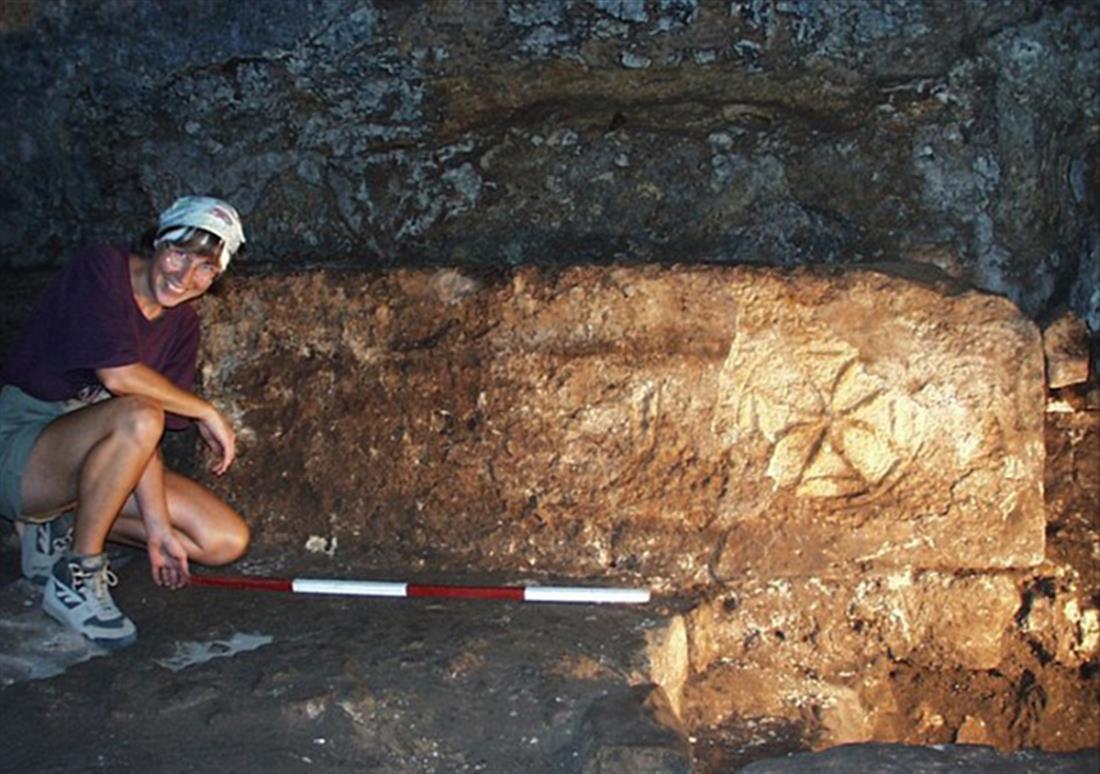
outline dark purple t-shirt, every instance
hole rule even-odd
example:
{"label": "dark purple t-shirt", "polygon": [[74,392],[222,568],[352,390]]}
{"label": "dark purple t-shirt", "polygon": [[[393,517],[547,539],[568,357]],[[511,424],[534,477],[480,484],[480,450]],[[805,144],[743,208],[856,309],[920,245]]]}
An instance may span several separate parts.
{"label": "dark purple t-shirt", "polygon": [[[95,374],[95,369],[141,363],[153,368],[184,390],[192,390],[199,339],[199,323],[196,311],[187,304],[167,309],[154,321],[146,319],[134,299],[129,270],[129,252],[115,247],[97,247],[79,253],[64,266],[38,300],[3,365],[2,380],[45,402],[91,397],[104,389]],[[185,427],[188,420],[169,413],[165,424],[173,430]]]}

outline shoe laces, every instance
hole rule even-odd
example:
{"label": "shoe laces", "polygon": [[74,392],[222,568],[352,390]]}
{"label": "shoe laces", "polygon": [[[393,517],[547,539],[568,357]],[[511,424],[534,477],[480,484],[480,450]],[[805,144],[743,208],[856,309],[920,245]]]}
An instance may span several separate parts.
{"label": "shoe laces", "polygon": [[52,540],[53,553],[64,553],[71,545],[73,541],[73,534],[74,530],[71,526],[61,536],[55,536]]}
{"label": "shoe laces", "polygon": [[[114,572],[106,564],[94,571],[87,571],[77,563],[71,563],[70,567],[74,588],[78,590],[85,586],[89,586],[98,600],[110,599],[108,589],[118,585],[118,579]],[[88,579],[91,579],[91,584],[87,583]]]}

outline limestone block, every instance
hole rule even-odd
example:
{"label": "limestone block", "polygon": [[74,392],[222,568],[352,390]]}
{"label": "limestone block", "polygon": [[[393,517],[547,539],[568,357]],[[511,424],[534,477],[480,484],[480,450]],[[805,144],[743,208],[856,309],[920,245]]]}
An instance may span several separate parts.
{"label": "limestone block", "polygon": [[682,693],[690,672],[687,627],[683,615],[674,615],[667,618],[658,619],[643,631],[645,647],[639,656],[631,675],[631,683],[652,682],[662,688],[672,711],[678,716],[681,710]]}
{"label": "limestone block", "polygon": [[966,715],[955,735],[955,742],[959,744],[992,746],[993,741],[986,722],[977,716]]}
{"label": "limestone block", "polygon": [[342,550],[375,545],[391,559],[449,562],[486,569],[533,568],[573,574],[630,574],[657,588],[686,588],[744,577],[847,573],[855,566],[1007,567],[1032,565],[1042,559],[1042,356],[1037,329],[1003,298],[930,286],[884,273],[839,270],[829,273],[722,267],[589,267],[467,274],[456,271],[324,272],[232,278],[219,296],[204,298],[203,388],[239,425],[241,453],[236,471],[216,484],[249,519],[258,539],[301,547],[310,535],[321,535]]}
{"label": "limestone block", "polygon": [[696,607],[687,617],[693,674],[703,673],[718,663],[748,664],[792,670],[811,670],[820,675],[831,676],[853,674],[884,651],[881,645],[876,645],[848,621],[846,611],[854,594],[853,586],[812,578],[736,583],[727,592]]}
{"label": "limestone block", "polygon": [[857,587],[849,618],[856,623],[864,621],[873,636],[877,636],[886,647],[891,658],[934,666],[951,665],[976,670],[994,669],[1000,664],[1005,648],[1005,639],[1020,604],[1020,594],[1014,579],[1001,575],[986,575],[955,577],[938,573],[926,573],[912,578],[906,574],[862,581]]}
{"label": "limestone block", "polygon": [[1071,312],[1065,312],[1046,326],[1042,332],[1043,347],[1046,360],[1046,369],[1048,385],[1052,390],[1089,381],[1089,332],[1086,324]]}
{"label": "limestone block", "polygon": [[708,724],[719,724],[736,719],[755,718],[784,719],[800,726],[815,748],[866,741],[873,738],[875,709],[863,700],[857,688],[821,680],[809,674],[790,670],[748,665],[721,665],[693,681],[685,695],[685,722],[692,727]]}
{"label": "limestone block", "polygon": [[739,294],[737,327],[720,374],[720,391],[713,429],[722,438],[741,483],[719,505],[732,527],[717,563],[718,576],[729,579],[748,572],[808,571],[851,562],[959,567],[1028,566],[1043,558],[1041,360],[1037,330],[1002,299],[971,294],[947,298],[924,286],[869,273],[832,278],[773,275],[757,277]]}
{"label": "limestone block", "polygon": [[1000,663],[1007,637],[1020,604],[1020,593],[1013,579],[999,575],[953,576],[934,572],[920,573],[901,572],[844,581],[811,578],[740,584],[727,593],[695,608],[688,617],[690,654],[694,673],[701,673],[722,662],[814,674],[835,682],[848,682],[873,670],[873,665],[903,660],[938,668],[993,669]]}

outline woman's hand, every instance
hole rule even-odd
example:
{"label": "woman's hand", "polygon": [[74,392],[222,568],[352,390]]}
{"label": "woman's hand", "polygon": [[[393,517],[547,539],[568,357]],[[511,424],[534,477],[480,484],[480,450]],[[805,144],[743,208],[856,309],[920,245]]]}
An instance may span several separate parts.
{"label": "woman's hand", "polygon": [[235,457],[236,433],[225,417],[213,405],[192,393],[181,389],[161,374],[140,362],[129,365],[95,370],[98,379],[113,395],[140,395],[156,401],[167,411],[186,417],[194,418],[197,422],[201,437],[219,458],[211,467],[212,472],[220,476],[228,470]]}
{"label": "woman's hand", "polygon": [[223,415],[212,406],[209,412],[198,419],[197,425],[201,436],[206,444],[221,459],[212,465],[211,469],[214,474],[220,476],[228,470],[235,457],[236,433]]}
{"label": "woman's hand", "polygon": [[156,584],[176,590],[187,585],[190,581],[187,552],[169,528],[151,527],[147,526],[147,548],[152,577]]}

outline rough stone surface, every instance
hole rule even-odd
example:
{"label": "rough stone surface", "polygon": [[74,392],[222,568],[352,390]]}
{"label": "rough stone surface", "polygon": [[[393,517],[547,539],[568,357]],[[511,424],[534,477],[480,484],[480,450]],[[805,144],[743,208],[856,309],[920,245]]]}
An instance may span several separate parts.
{"label": "rough stone surface", "polygon": [[[0,611],[4,622],[0,653],[0,750],[5,770],[30,774],[102,770],[202,774],[216,769],[244,774],[328,772],[582,772],[582,750],[607,759],[676,761],[657,771],[691,772],[690,750],[682,729],[651,675],[639,671],[647,646],[646,638],[671,612],[661,604],[615,608],[454,601],[323,598],[196,588],[174,593],[154,586],[143,561],[120,568],[115,597],[140,628],[136,646],[71,667],[63,674],[11,674],[9,656],[26,657],[51,667],[62,656],[46,649],[60,642],[59,629],[39,608],[40,592],[17,580],[18,558],[14,540],[0,543]],[[371,566],[360,557],[252,555],[237,571],[318,577],[397,577],[394,570]],[[44,723],[56,729],[67,721],[65,743],[41,731]],[[473,582],[507,582],[510,578],[466,578]],[[629,747],[645,745],[649,757]]]}
{"label": "rough stone surface", "polygon": [[[1033,377],[1041,392],[1041,361],[1035,331],[1004,303],[948,284],[928,285],[883,275],[701,269],[617,269],[550,271],[325,272],[235,278],[202,306],[208,327],[204,390],[226,406],[244,426],[241,467],[217,483],[257,526],[257,552],[278,548],[288,559],[361,569],[372,561],[400,567],[399,574],[503,568],[577,568],[576,573],[704,590],[704,598],[682,597],[676,613],[637,624],[634,644],[614,658],[583,652],[562,653],[553,673],[617,686],[658,683],[691,735],[698,769],[715,772],[789,750],[869,739],[942,744],[975,737],[984,726],[987,742],[1005,750],[1021,747],[1066,750],[1096,744],[1100,577],[1100,413],[1081,409],[1046,415],[1046,558],[1036,568],[992,571],[855,564],[844,574],[793,572],[787,556],[755,577],[718,575],[694,564],[673,524],[641,523],[651,544],[648,566],[578,562],[589,542],[614,529],[561,534],[562,510],[541,510],[524,498],[503,551],[457,550],[456,527],[490,550],[509,513],[505,503],[472,486],[460,510],[413,505],[371,528],[400,497],[362,510],[340,505],[379,491],[438,492],[457,483],[430,468],[440,462],[461,472],[504,444],[490,429],[535,427],[511,436],[515,457],[585,441],[571,467],[526,467],[514,460],[504,470],[530,470],[563,493],[606,480],[582,462],[622,466],[646,415],[661,440],[672,438],[676,416],[708,431],[691,438],[691,450],[714,448],[716,395],[742,319],[736,291],[748,276],[765,277],[764,287],[840,287],[845,298],[858,298],[870,282],[898,297],[914,293],[948,320],[951,308],[1004,309],[1020,341],[1032,341]],[[46,277],[27,274],[0,288],[0,341],[6,342]],[[644,489],[643,504],[679,494],[695,505],[720,502],[713,489],[677,486],[700,478],[657,475],[663,486]],[[65,666],[66,658],[35,660],[33,641],[7,651],[5,680]],[[708,466],[706,455],[677,453],[651,462],[646,477],[668,465],[687,471]],[[49,622],[29,620],[16,593],[8,629],[31,638]],[[606,413],[601,434],[562,431],[596,406]],[[660,404],[647,413],[631,402],[640,384],[659,387]],[[416,738],[388,735],[396,760],[415,760]],[[491,406],[521,417],[520,398],[548,417],[501,422]],[[359,430],[385,450],[363,464]],[[198,632],[179,640],[220,643],[232,632]],[[179,700],[207,708],[202,688]],[[354,467],[360,490],[338,488]],[[798,309],[792,301],[765,306],[758,291],[756,308]],[[309,703],[284,710],[308,718]],[[875,339],[852,324],[863,347]],[[828,293],[813,299],[827,317]],[[455,655],[456,663],[477,663],[478,655]],[[946,335],[946,323],[928,323],[927,329]],[[776,357],[796,374],[804,365]],[[717,539],[702,556],[721,555]],[[404,457],[411,442],[419,465]],[[358,538],[349,526],[363,514]],[[242,667],[244,686],[257,679]],[[630,315],[615,296],[631,299]],[[821,327],[813,315],[798,324]],[[626,521],[615,539],[632,534]],[[533,388],[523,380],[545,373]],[[1045,417],[1030,401],[1029,416]],[[643,506],[622,513],[635,519]]]}
{"label": "rough stone surface", "polygon": [[826,581],[810,578],[733,585],[728,593],[696,607],[690,615],[692,668],[701,673],[716,663],[751,661],[759,665],[799,668],[803,671],[830,678],[862,672],[868,664],[882,658],[919,664],[954,663],[972,669],[995,669],[1001,662],[1008,625],[1020,606],[1020,592],[1013,578],[1000,575],[957,576],[937,573],[900,573],[888,576],[866,576],[856,581]]}
{"label": "rough stone surface", "polygon": [[586,711],[581,721],[579,733],[580,741],[579,771],[583,774],[618,774],[622,772],[645,772],[655,774],[689,774],[693,770],[690,747],[680,721],[663,690],[657,686],[644,684],[611,693],[594,702]]}
{"label": "rough stone surface", "polygon": [[751,764],[742,769],[742,774],[788,774],[872,771],[881,774],[948,774],[961,771],[998,772],[1005,774],[1091,774],[1100,766],[1100,752],[1088,751],[1072,754],[1046,755],[1025,751],[1004,755],[991,748],[975,745],[946,745],[933,748],[896,745],[849,745],[818,753],[793,755],[784,760],[767,760]]}
{"label": "rough stone surface", "polygon": [[0,601],[0,630],[4,645],[0,653],[0,687],[29,680],[39,680],[61,674],[72,665],[107,654],[76,633],[60,627],[53,621],[40,613],[37,589],[27,581],[21,580],[4,588]]}
{"label": "rough stone surface", "polygon": [[1090,373],[1089,333],[1087,326],[1072,313],[1064,313],[1043,328],[1043,344],[1046,361],[1048,385],[1052,390],[1088,382]]}
{"label": "rough stone surface", "polygon": [[980,745],[991,746],[991,739],[987,724],[984,720],[979,717],[967,715],[955,735],[955,743],[963,745]]}
{"label": "rough stone surface", "polygon": [[1033,570],[992,573],[923,573],[859,574],[849,579],[797,578],[734,584],[686,613],[692,669],[681,698],[682,716],[696,737],[695,755],[709,770],[728,771],[789,747],[794,738],[813,748],[872,739],[927,745],[966,741],[992,745],[1004,752],[1025,747],[1067,751],[1100,745],[1100,708],[1095,699],[1100,686],[1100,617],[1100,413],[1093,410],[1047,415],[1045,492],[1048,536],[1046,560]]}
{"label": "rough stone surface", "polygon": [[0,93],[11,108],[1,117],[0,266],[52,265],[88,239],[139,232],[148,216],[182,193],[198,189],[230,197],[243,211],[251,245],[243,261],[348,262],[361,265],[553,263],[613,259],[794,263],[906,258],[925,261],[1011,296],[1031,316],[1066,303],[1100,332],[1100,234],[1097,223],[1100,12],[1093,0],[989,2],[941,0],[809,2],[707,0],[426,2],[268,0],[262,3],[18,2],[0,3]]}
{"label": "rough stone surface", "polygon": [[688,617],[693,679],[683,699],[688,724],[721,723],[734,718],[784,719],[804,726],[818,747],[877,739],[896,719],[899,707],[890,687],[891,673],[900,664],[934,670],[949,665],[956,669],[981,671],[1000,668],[1009,649],[1013,618],[1021,604],[1021,592],[1015,579],[993,575],[958,577],[931,573],[915,576],[907,574],[863,578],[858,581],[824,581],[814,578],[733,586],[733,591],[696,607]]}
{"label": "rough stone surface", "polygon": [[681,703],[684,687],[691,673],[691,667],[688,649],[689,645],[686,622],[682,615],[675,615],[664,619],[644,633],[646,648],[640,655],[641,659],[633,674],[632,683],[639,684],[648,679],[661,687],[672,711],[677,717],[681,716]]}
{"label": "rough stone surface", "polygon": [[[751,762],[806,749],[812,740],[780,727],[777,721],[742,719],[736,723],[746,747],[735,764],[711,756],[710,722],[696,727],[690,713],[673,718],[671,704],[639,665],[649,660],[653,632],[668,628],[678,613],[664,605],[624,609],[458,602],[328,599],[202,589],[173,593],[153,587],[142,561],[123,566],[116,599],[138,622],[142,636],[134,648],[80,664],[59,675],[5,674],[0,699],[21,711],[0,713],[0,750],[10,769],[31,774],[98,769],[191,773],[208,771],[211,758],[237,772],[510,771],[577,773],[593,761],[657,762],[657,770],[725,774]],[[57,660],[44,646],[57,641],[57,627],[37,609],[37,593],[18,580],[16,544],[10,535],[0,543],[0,604],[6,624],[0,654],[20,654],[50,665]],[[362,556],[284,555],[252,555],[238,571],[274,575],[391,577],[395,571],[369,565]],[[1030,752],[996,757],[987,749],[980,761],[1026,761],[1028,772],[1081,771],[1065,765],[1094,758]],[[1096,726],[1067,710],[1061,693],[1037,670],[1053,724],[1085,731]],[[963,718],[939,718],[948,735],[956,722],[968,728],[1002,698],[979,690]],[[949,702],[974,689],[956,672],[948,685],[921,690],[922,702]],[[912,743],[937,743],[935,713],[914,714]],[[724,700],[738,692],[776,693],[777,683],[732,682]],[[939,760],[973,761],[976,749],[936,749],[923,751]],[[67,724],[71,738],[65,746],[40,731],[43,724]],[[877,744],[861,752],[864,760],[891,761]],[[691,770],[685,767],[684,748],[690,740],[696,756]],[[923,753],[910,748],[900,760],[913,761]],[[1020,728],[1037,721],[1022,712]],[[618,771],[646,771],[639,764]]]}
{"label": "rough stone surface", "polygon": [[311,536],[337,544],[374,544],[399,557],[474,562],[487,570],[525,565],[570,574],[634,574],[665,587],[686,588],[745,577],[851,572],[852,567],[1027,567],[1042,561],[1042,355],[1037,329],[1003,299],[866,271],[821,273],[759,269],[591,267],[473,274],[453,270],[307,274],[236,279],[201,307],[206,326],[202,388],[240,425],[241,460],[233,475],[216,484],[251,521],[260,539],[304,546]]}

